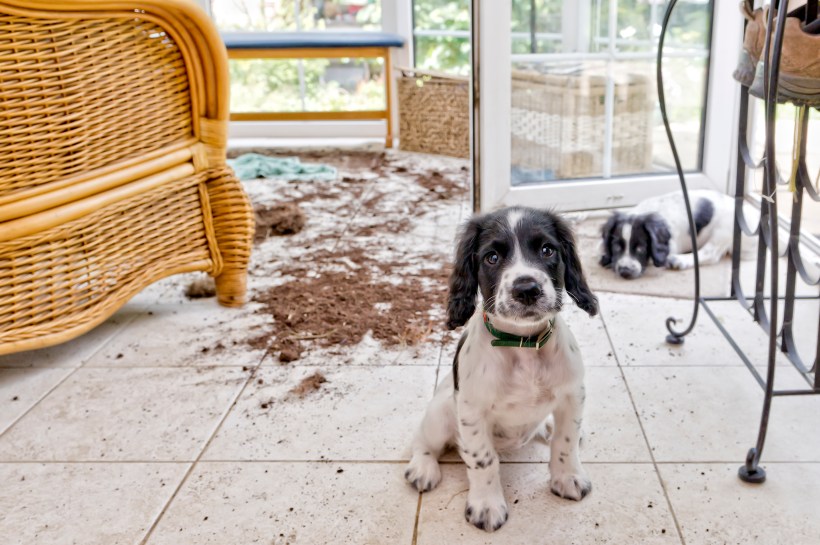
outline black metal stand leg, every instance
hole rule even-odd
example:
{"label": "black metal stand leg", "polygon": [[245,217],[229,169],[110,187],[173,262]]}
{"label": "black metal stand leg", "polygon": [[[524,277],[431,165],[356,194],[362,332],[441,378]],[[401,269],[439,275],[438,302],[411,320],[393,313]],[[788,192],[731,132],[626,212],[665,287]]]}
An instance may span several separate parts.
{"label": "black metal stand leg", "polygon": [[682,331],[678,331],[673,327],[677,322],[676,318],[670,317],[666,319],[666,326],[669,333],[666,338],[667,343],[675,345],[683,344],[685,336],[689,334],[696,324],[700,301],[700,276],[697,235],[688,192],[679,156],[671,130],[666,110],[662,65],[663,57],[663,49],[666,33],[671,15],[678,0],[671,0],[665,12],[660,32],[656,63],[656,76],[658,89],[660,110],[663,122],[676,167],[687,213],[694,265],[695,288],[693,313],[689,325]]}
{"label": "black metal stand leg", "polygon": [[[768,348],[767,375],[761,419],[756,446],[748,451],[745,464],[738,469],[738,477],[748,483],[763,483],[766,478],[766,472],[759,465],[765,443],[774,388],[778,330],[778,240],[779,228],[777,204],[777,174],[775,148],[776,99],[783,34],[786,17],[778,18],[774,39],[773,50],[770,56],[770,51],[774,9],[770,9],[768,16],[766,43],[764,50],[764,92],[766,107],[766,159],[764,175],[764,191],[766,196],[761,215],[760,232],[760,240],[768,249],[770,260],[770,310],[768,316]],[[764,306],[763,279],[765,272],[765,247],[759,262],[757,283],[758,287],[755,296],[756,315],[759,319]]]}

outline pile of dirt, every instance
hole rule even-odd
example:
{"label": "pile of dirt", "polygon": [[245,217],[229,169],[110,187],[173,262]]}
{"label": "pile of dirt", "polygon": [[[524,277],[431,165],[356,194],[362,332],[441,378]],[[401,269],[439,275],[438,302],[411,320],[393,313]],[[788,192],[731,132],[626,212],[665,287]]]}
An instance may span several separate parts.
{"label": "pile of dirt", "polygon": [[271,236],[282,236],[294,234],[300,232],[304,227],[306,220],[305,214],[296,203],[288,202],[269,205],[258,205],[254,207],[254,212],[256,223],[254,238],[254,243],[259,243]]}
{"label": "pile of dirt", "polygon": [[216,296],[216,291],[214,279],[210,276],[204,276],[194,280],[185,288],[185,296],[191,299],[208,298]]}
{"label": "pile of dirt", "polygon": [[427,200],[441,200],[445,199],[449,200],[465,196],[467,192],[467,170],[465,166],[459,172],[460,176],[446,176],[440,172],[435,170],[429,173],[419,173],[414,180],[428,191],[427,196]]}
{"label": "pile of dirt", "polygon": [[[298,238],[301,251],[289,245],[290,255],[299,255],[288,263],[277,259],[275,274],[288,282],[253,293],[252,298],[259,305],[256,312],[274,317],[272,330],[247,341],[250,346],[277,354],[281,363],[298,360],[309,347],[350,346],[358,344],[368,332],[385,345],[416,345],[435,332],[444,331],[449,253],[449,244],[434,252],[428,243],[417,244],[425,235],[403,236],[441,216],[441,211],[466,197],[469,172],[464,162],[432,159],[385,151],[309,149],[265,150],[234,150],[234,154],[252,151],[272,156],[298,156],[303,162],[328,164],[340,170],[337,180],[276,182],[276,196],[288,205],[257,207],[257,244],[272,235],[292,234],[304,228],[306,215],[311,218],[310,229]],[[318,241],[328,242],[330,236],[338,239],[332,251]],[[331,226],[329,217],[339,221]],[[259,193],[264,194],[265,188],[259,185]],[[268,183],[256,180],[250,184]]]}
{"label": "pile of dirt", "polygon": [[303,399],[307,395],[320,389],[322,384],[327,382],[326,378],[322,373],[317,371],[301,380],[299,384],[290,390],[289,393]]}
{"label": "pile of dirt", "polygon": [[[274,316],[274,331],[251,341],[257,346],[264,346],[279,354],[280,362],[285,363],[299,359],[305,340],[320,346],[348,346],[358,344],[369,330],[376,339],[389,344],[414,345],[423,340],[436,329],[443,329],[448,272],[445,268],[423,270],[412,273],[399,273],[400,269],[407,266],[406,262],[383,263],[369,258],[361,248],[330,252],[336,262],[353,264],[356,269],[349,271],[327,271],[311,277],[305,276],[303,267],[286,271],[297,279],[257,294],[254,298],[262,307],[257,311]],[[394,273],[401,278],[399,283],[390,282],[389,277]],[[318,255],[311,261],[328,263]],[[431,263],[442,263],[439,258]]]}

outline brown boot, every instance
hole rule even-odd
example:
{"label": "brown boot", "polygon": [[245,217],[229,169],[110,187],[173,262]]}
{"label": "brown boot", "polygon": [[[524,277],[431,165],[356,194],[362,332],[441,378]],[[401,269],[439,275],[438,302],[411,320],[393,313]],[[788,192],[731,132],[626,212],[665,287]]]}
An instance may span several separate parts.
{"label": "brown boot", "polygon": [[765,42],[766,24],[769,8],[753,10],[753,0],[743,0],[740,4],[740,10],[747,21],[742,49],[737,67],[733,73],[733,77],[744,86],[750,86],[754,79],[756,66],[763,53]]}
{"label": "brown boot", "polygon": [[[802,19],[797,17],[787,17],[784,30],[780,64],[777,97],[778,101],[790,101],[799,105],[820,106],[820,34],[812,34],[804,28]],[[763,98],[763,82],[764,76],[763,59],[759,57],[754,79],[749,92],[754,96]],[[772,33],[773,42],[777,18],[774,18]]]}

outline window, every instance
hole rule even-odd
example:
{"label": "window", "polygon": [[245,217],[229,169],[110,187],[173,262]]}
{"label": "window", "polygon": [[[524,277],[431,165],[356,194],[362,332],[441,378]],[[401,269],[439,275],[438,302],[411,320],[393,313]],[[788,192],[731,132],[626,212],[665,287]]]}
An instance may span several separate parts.
{"label": "window", "polygon": [[464,75],[469,73],[470,63],[470,31],[469,0],[413,0],[413,30],[415,66],[419,68],[430,69]]}
{"label": "window", "polygon": [[[230,60],[231,96],[231,112],[276,112],[370,110],[383,109],[385,103],[382,60],[372,59],[314,59],[272,60]],[[381,4],[379,0],[211,0],[211,14],[218,28],[224,31],[294,31],[381,30]]]}
{"label": "window", "polygon": [[[558,0],[521,0],[512,2],[512,128],[512,185],[577,178],[609,178],[614,176],[670,172],[675,168],[657,106],[655,67],[656,49],[667,0],[580,0],[571,3]],[[664,52],[664,78],[667,108],[684,169],[691,171],[700,169],[711,26],[711,5],[706,0],[685,0],[678,3],[667,34]]]}

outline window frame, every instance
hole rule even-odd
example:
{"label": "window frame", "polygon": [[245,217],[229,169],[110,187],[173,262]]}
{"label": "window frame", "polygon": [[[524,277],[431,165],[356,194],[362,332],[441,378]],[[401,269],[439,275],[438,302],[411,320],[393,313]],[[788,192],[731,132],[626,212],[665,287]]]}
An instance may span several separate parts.
{"label": "window frame", "polygon": [[[679,190],[679,181],[676,173],[624,176],[578,180],[554,181],[543,184],[511,185],[511,130],[509,116],[502,118],[492,106],[511,104],[511,65],[515,56],[505,49],[487,45],[507,40],[508,35],[502,29],[511,27],[511,8],[507,2],[499,3],[492,0],[474,0],[482,13],[492,13],[492,18],[479,17],[479,39],[483,45],[479,47],[481,67],[479,74],[480,101],[475,121],[479,122],[481,139],[477,151],[481,171],[479,181],[480,210],[489,210],[500,205],[548,206],[567,211],[635,205],[646,196]],[[688,189],[705,188],[728,192],[732,189],[736,138],[739,87],[731,76],[742,41],[742,20],[734,3],[715,0],[713,10],[711,49],[707,85],[700,170],[686,173]],[[550,59],[559,58],[551,54]]]}

